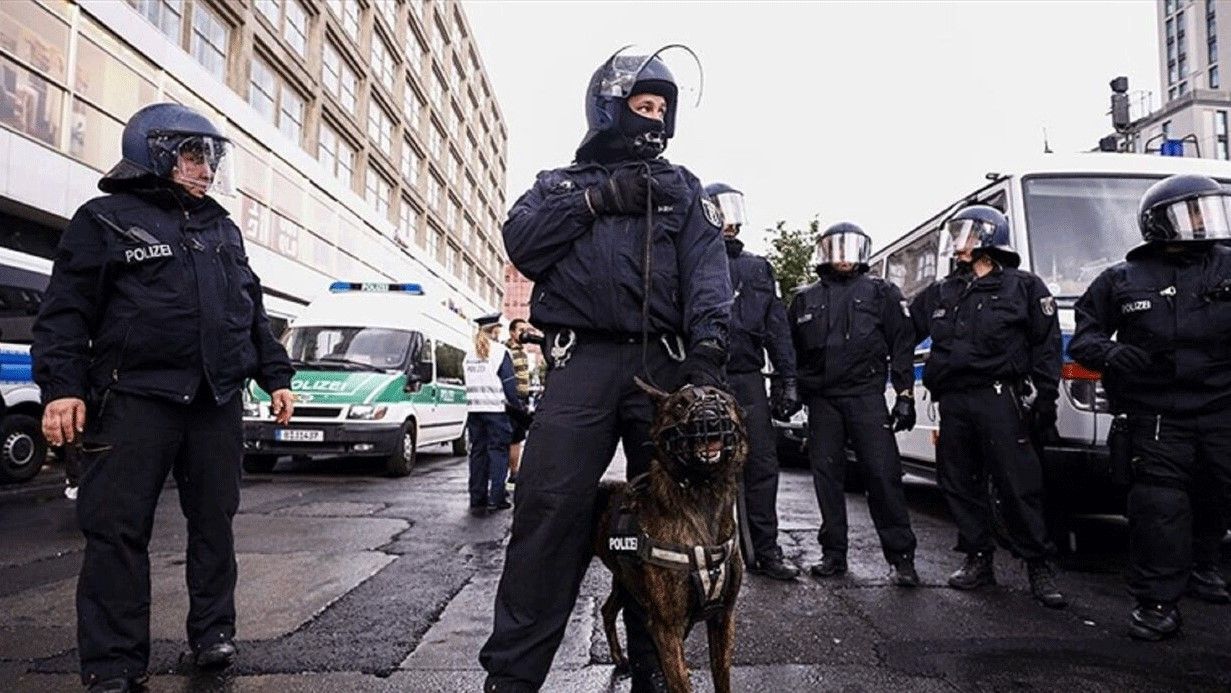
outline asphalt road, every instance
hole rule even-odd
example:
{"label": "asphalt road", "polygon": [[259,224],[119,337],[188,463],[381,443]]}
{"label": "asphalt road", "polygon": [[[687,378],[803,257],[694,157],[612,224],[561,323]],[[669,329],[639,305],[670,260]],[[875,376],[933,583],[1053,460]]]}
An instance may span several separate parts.
{"label": "asphalt road", "polygon": [[[248,476],[236,525],[239,562],[240,658],[225,676],[198,675],[182,656],[186,599],[183,578],[185,531],[172,486],[168,486],[159,509],[151,553],[153,592],[151,691],[479,691],[483,675],[475,656],[490,627],[490,610],[511,516],[472,517],[466,510],[466,463],[443,453],[423,455],[410,478],[383,479],[376,464],[353,460],[283,462],[273,474]],[[961,560],[951,549],[956,537],[937,490],[911,481],[907,491],[919,544],[918,564],[925,586],[910,591],[887,585],[883,560],[862,497],[848,495],[852,526],[850,574],[837,581],[780,583],[749,575],[740,597],[734,679],[738,691],[890,690],[933,691],[1030,690],[1231,690],[1231,608],[1185,602],[1185,635],[1163,644],[1136,644],[1124,632],[1129,601],[1121,580],[1127,531],[1122,520],[1096,519],[1081,523],[1081,553],[1062,559],[1060,581],[1073,606],[1057,613],[1035,605],[1028,596],[1023,568],[1003,553],[997,556],[1001,587],[973,594],[947,589],[945,579]],[[82,547],[71,502],[61,496],[57,470],[48,469],[29,486],[0,488],[0,691],[78,690],[73,593]],[[545,691],[628,691],[628,681],[614,680],[598,611],[610,579],[597,561],[590,570]],[[780,490],[781,541],[789,559],[804,568],[820,559],[815,537],[819,517],[806,471],[785,469]],[[697,690],[710,691],[703,629],[696,629],[687,646]],[[610,473],[623,475],[618,461]]]}

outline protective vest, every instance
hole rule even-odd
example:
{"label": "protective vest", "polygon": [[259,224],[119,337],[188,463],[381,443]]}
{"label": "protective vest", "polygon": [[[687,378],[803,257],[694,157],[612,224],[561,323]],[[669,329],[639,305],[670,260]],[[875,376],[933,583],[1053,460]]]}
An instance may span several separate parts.
{"label": "protective vest", "polygon": [[467,353],[464,363],[465,379],[468,402],[468,411],[479,413],[505,412],[505,402],[504,386],[498,372],[507,354],[507,349],[502,345],[494,341],[489,344],[489,356],[485,361],[472,351]]}

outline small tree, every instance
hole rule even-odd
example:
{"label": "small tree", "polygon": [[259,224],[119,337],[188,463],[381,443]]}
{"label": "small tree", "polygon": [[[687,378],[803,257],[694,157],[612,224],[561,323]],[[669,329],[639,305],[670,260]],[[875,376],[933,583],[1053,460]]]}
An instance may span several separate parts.
{"label": "small tree", "polygon": [[819,220],[813,219],[806,229],[786,229],[786,221],[779,221],[772,231],[771,244],[772,248],[767,256],[778,282],[780,293],[784,298],[788,298],[794,289],[813,280],[815,276],[812,260],[815,249],[816,240],[819,234]]}

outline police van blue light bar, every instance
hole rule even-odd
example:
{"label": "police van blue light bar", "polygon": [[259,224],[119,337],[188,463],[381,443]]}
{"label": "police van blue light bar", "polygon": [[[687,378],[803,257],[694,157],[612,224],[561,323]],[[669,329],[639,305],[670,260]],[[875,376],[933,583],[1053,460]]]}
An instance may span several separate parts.
{"label": "police van blue light bar", "polygon": [[416,283],[392,283],[350,282],[333,282],[328,289],[332,293],[347,293],[351,292],[372,293],[393,293],[398,292],[413,295],[423,295],[424,293],[421,285]]}

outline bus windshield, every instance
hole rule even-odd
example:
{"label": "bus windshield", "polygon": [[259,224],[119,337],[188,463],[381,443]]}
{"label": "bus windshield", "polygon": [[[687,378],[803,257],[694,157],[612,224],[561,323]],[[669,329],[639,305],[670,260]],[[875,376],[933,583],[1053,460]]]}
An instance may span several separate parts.
{"label": "bus windshield", "polygon": [[286,339],[290,356],[295,362],[323,368],[388,370],[402,369],[406,367],[412,354],[417,354],[423,342],[423,336],[417,332],[382,328],[360,327],[313,327],[290,328]]}
{"label": "bus windshield", "polygon": [[1052,293],[1059,299],[1074,299],[1080,296],[1094,279],[1107,267],[1123,260],[1127,251],[1141,242],[1137,219],[1138,203],[1145,190],[1159,179],[1144,177],[1071,176],[1073,177],[1039,177],[1023,178],[1025,213],[1033,271],[1043,279]]}

